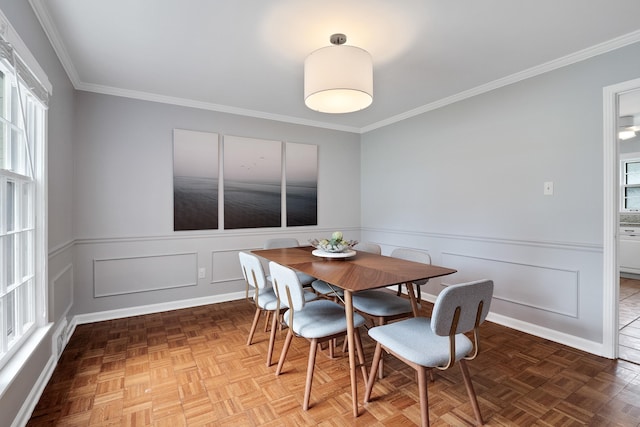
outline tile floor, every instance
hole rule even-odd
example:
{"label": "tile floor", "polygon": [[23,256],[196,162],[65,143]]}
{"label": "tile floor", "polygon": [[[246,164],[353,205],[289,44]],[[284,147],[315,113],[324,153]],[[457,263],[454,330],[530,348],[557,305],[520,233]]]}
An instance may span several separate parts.
{"label": "tile floor", "polygon": [[640,364],[640,280],[636,280],[622,277],[620,279],[619,326],[620,330],[619,337],[619,358],[635,363]]}

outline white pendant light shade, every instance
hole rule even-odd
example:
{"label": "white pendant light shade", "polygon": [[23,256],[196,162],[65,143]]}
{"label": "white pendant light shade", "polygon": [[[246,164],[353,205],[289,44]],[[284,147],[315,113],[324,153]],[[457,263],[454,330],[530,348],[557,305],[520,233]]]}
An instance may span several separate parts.
{"label": "white pendant light shade", "polygon": [[304,68],[304,95],[305,103],[310,109],[325,113],[346,113],[361,110],[371,105],[373,98],[373,76],[371,55],[366,51],[358,47],[343,45],[334,45],[319,49],[313,52],[306,58]]}

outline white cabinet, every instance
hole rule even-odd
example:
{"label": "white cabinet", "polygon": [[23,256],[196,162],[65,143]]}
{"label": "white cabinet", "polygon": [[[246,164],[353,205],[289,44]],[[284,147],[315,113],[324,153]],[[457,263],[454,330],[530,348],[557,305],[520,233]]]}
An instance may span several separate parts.
{"label": "white cabinet", "polygon": [[627,237],[620,235],[619,243],[620,241],[618,258],[621,272],[629,273],[640,274],[640,237]]}

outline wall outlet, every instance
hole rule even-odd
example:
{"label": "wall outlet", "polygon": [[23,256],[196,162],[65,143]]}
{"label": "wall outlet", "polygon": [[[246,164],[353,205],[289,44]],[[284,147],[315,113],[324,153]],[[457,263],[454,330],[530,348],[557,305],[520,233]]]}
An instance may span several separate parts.
{"label": "wall outlet", "polygon": [[204,268],[199,268],[198,273],[198,278],[200,279],[204,279],[206,275],[206,269]]}

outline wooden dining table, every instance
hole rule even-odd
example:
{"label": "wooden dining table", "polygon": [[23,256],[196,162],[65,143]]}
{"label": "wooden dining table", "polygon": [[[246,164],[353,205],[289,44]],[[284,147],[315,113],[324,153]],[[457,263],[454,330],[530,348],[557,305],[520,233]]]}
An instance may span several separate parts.
{"label": "wooden dining table", "polygon": [[456,273],[454,269],[429,264],[425,264],[361,251],[348,258],[329,258],[313,255],[314,246],[271,249],[252,250],[255,255],[302,272],[336,286],[344,290],[344,300],[347,323],[347,333],[353,412],[355,418],[359,415],[359,410],[357,394],[357,371],[355,350],[352,296],[354,292],[401,284],[406,284],[414,315],[417,315],[418,307],[413,288],[413,282],[423,279],[429,279]]}

